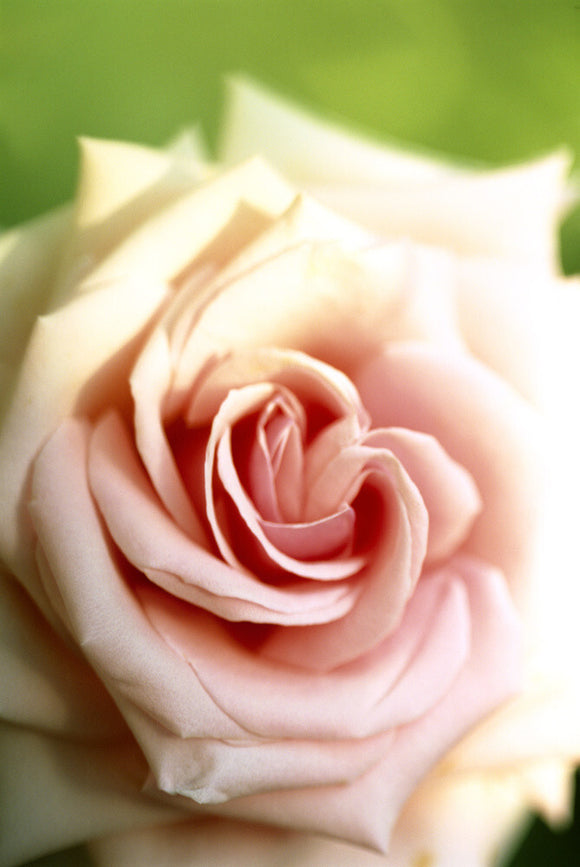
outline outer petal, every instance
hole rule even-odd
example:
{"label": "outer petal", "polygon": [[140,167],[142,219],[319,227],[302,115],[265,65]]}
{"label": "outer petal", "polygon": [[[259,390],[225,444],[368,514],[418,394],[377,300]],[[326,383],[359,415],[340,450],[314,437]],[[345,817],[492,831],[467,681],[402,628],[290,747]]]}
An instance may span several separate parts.
{"label": "outer petal", "polygon": [[[140,708],[178,735],[189,735],[193,719],[217,737],[243,737],[247,733],[216,707],[185,662],[174,654],[158,637],[145,616],[128,583],[128,575],[113,556],[88,487],[86,465],[89,432],[84,424],[71,420],[62,425],[47,443],[35,464],[30,508],[41,545],[50,566],[58,576],[58,593],[63,616],[71,632],[111,693],[135,702]],[[48,572],[43,578],[50,580]]]}
{"label": "outer petal", "polygon": [[60,736],[85,737],[117,737],[125,732],[125,727],[110,697],[79,652],[70,648],[57,636],[19,585],[12,579],[0,572],[0,671],[0,718],[14,724],[26,726]]}
{"label": "outer petal", "polygon": [[229,162],[238,160],[252,153],[261,153],[282,171],[330,207],[386,236],[408,236],[427,243],[437,243],[460,252],[506,255],[551,271],[555,266],[556,225],[564,202],[564,182],[571,160],[565,152],[519,167],[494,171],[460,171],[435,160],[417,157],[379,146],[326,123],[246,80],[234,79],[230,84],[221,150],[222,158]]}
{"label": "outer petal", "polygon": [[[179,198],[146,221],[138,228],[90,273],[89,278],[78,287],[80,292],[88,291],[96,281],[115,278],[128,273],[153,280],[170,280],[176,277],[209,246],[230,223],[242,202],[262,216],[262,223],[258,229],[263,229],[263,218],[280,215],[289,207],[295,196],[294,190],[260,159],[253,158],[224,173]],[[242,243],[248,243],[247,226]]]}
{"label": "outer petal", "polygon": [[119,142],[82,138],[80,142],[80,167],[73,222],[66,247],[66,254],[52,292],[52,302],[55,307],[78,291],[78,285],[98,263],[146,220],[180,196],[196,187],[206,175],[206,170],[198,160],[183,158],[172,153]]}
{"label": "outer petal", "polygon": [[[307,669],[281,665],[241,648],[222,625],[216,625],[198,612],[147,587],[138,590],[139,599],[153,626],[176,655],[186,660],[217,705],[244,729],[259,738],[301,740],[354,739],[370,737],[426,715],[449,689],[461,671],[470,647],[470,612],[464,588],[453,576],[444,574],[422,584],[409,605],[399,629],[366,657],[328,673],[313,673]],[[203,729],[198,721],[192,719],[191,732],[198,736]]]}
{"label": "outer petal", "polygon": [[36,317],[46,311],[49,293],[59,267],[64,244],[71,225],[70,208],[62,208],[24,226],[4,233],[0,239],[0,364],[0,417],[3,409],[3,404],[10,391],[13,377],[26,345]]}
{"label": "outer petal", "polygon": [[509,850],[509,845],[522,820],[520,802],[512,789],[494,781],[479,783],[454,781],[447,787],[439,781],[430,793],[426,786],[419,790],[424,808],[425,829],[411,807],[405,812],[405,818],[395,830],[392,847],[388,855],[377,854],[365,848],[315,835],[222,819],[203,819],[121,834],[96,841],[89,846],[98,867],[187,867],[297,867],[452,867],[488,867]]}
{"label": "outer petal", "polygon": [[123,401],[123,382],[138,336],[167,293],[167,285],[142,280],[136,282],[106,283],[93,292],[37,321],[19,375],[16,390],[0,434],[0,485],[4,506],[0,514],[0,554],[21,580],[27,583],[33,596],[38,597],[36,570],[31,564],[33,545],[27,518],[24,512],[23,495],[31,463],[42,442],[63,418],[77,409],[88,412],[94,411],[105,401]]}
{"label": "outer petal", "polygon": [[181,816],[179,809],[156,803],[139,792],[146,772],[143,760],[132,740],[110,740],[86,742],[39,734],[33,730],[0,724],[0,765],[2,777],[2,809],[0,813],[0,863],[5,867],[14,867],[46,853],[80,843],[90,838],[167,821]]}
{"label": "outer petal", "polygon": [[456,175],[456,170],[442,163],[390,149],[360,138],[321,120],[247,79],[238,76],[229,78],[225,116],[222,125],[222,135],[219,157],[227,163],[235,162],[257,153],[262,153],[290,177],[301,183],[316,180],[332,183],[348,181],[358,184],[394,183],[402,179],[408,183],[433,181]]}
{"label": "outer petal", "polygon": [[[458,328],[470,352],[514,387],[527,399],[545,410],[548,403],[549,417],[557,406],[553,394],[578,366],[564,355],[573,348],[575,339],[567,330],[576,326],[579,314],[580,282],[572,279],[564,280],[546,276],[528,263],[518,264],[486,258],[472,258],[456,262],[451,289],[454,299]],[[566,405],[566,396],[559,393],[558,398],[562,407]]]}
{"label": "outer petal", "polygon": [[[371,867],[409,867],[408,863],[399,863],[363,848],[317,836],[289,830],[223,819],[205,818],[197,821],[169,825],[116,835],[95,841],[90,845],[90,852],[99,867],[158,867],[266,867]],[[467,862],[472,867],[485,867],[477,862]]]}
{"label": "outer petal", "polygon": [[[203,288],[203,296],[197,290],[186,319],[191,325],[183,341],[174,382],[178,394],[189,387],[207,363],[230,353],[235,354],[260,347],[276,346],[302,351],[350,375],[363,360],[376,356],[388,340],[413,339],[448,345],[460,349],[463,345],[454,321],[453,298],[449,290],[450,263],[445,255],[405,243],[382,245],[361,253],[332,242],[299,243],[280,250],[274,248],[272,255],[256,264],[252,259],[249,270],[240,270],[237,261]],[[256,249],[272,249],[273,240],[267,233],[256,242]]]}
{"label": "outer petal", "polygon": [[460,559],[453,564],[452,570],[461,577],[469,594],[473,628],[470,658],[446,696],[431,711],[412,723],[399,729],[397,737],[383,759],[368,773],[349,786],[281,792],[238,799],[214,809],[221,814],[256,821],[267,820],[283,826],[326,833],[386,851],[392,827],[404,803],[432,763],[447,752],[455,740],[459,738],[487,713],[521,686],[521,647],[519,622],[502,576],[474,561]]}

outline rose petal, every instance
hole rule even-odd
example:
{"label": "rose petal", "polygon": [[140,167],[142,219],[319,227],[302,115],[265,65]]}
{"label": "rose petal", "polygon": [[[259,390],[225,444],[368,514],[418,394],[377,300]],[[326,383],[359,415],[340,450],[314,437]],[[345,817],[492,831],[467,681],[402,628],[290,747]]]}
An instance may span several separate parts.
{"label": "rose petal", "polygon": [[48,315],[37,320],[19,375],[15,393],[0,435],[0,484],[4,505],[0,513],[0,548],[5,561],[42,607],[43,601],[33,561],[34,544],[22,497],[32,460],[43,442],[61,420],[75,410],[94,413],[104,402],[123,401],[123,384],[134,349],[132,341],[136,339],[167,293],[166,285],[144,281],[137,284],[128,281],[115,284],[104,284],[97,290]]}
{"label": "rose petal", "polygon": [[185,420],[191,425],[203,425],[213,420],[220,406],[231,390],[247,385],[253,386],[259,383],[276,383],[285,389],[285,393],[294,410],[294,416],[301,419],[300,424],[306,426],[307,419],[299,403],[311,403],[336,416],[353,415],[361,426],[365,423],[367,417],[356,389],[350,380],[342,371],[300,351],[289,349],[269,347],[259,347],[215,358],[209,370],[204,370],[193,392]]}
{"label": "rose petal", "polygon": [[[361,594],[356,604],[348,614],[337,622],[291,631],[277,631],[267,638],[263,649],[273,658],[294,664],[326,670],[342,665],[371,649],[398,625],[405,605],[414,589],[423,564],[427,541],[428,515],[418,490],[394,455],[386,450],[358,445],[343,449],[307,489],[318,509],[325,510],[344,498],[353,499],[359,533],[374,531],[376,538],[372,538],[365,556],[367,565],[360,575]],[[359,493],[364,499],[357,507],[356,498]]]}
{"label": "rose petal", "polygon": [[[67,206],[21,227],[3,233],[0,242],[0,279],[2,287],[2,316],[0,320],[0,360],[14,371],[25,348],[36,317],[47,309],[48,303],[48,289],[54,281],[71,221],[71,211]],[[9,393],[1,391],[2,396]]]}
{"label": "rose petal", "polygon": [[203,547],[208,545],[206,532],[187,492],[168,442],[163,423],[163,400],[171,385],[173,370],[166,334],[160,329],[153,334],[142,352],[130,378],[131,390],[135,405],[134,421],[136,446],[157,493],[164,505],[179,527]]}
{"label": "rose petal", "polygon": [[345,584],[322,587],[296,583],[282,588],[264,584],[251,575],[235,570],[188,538],[175,526],[158,501],[139,463],[126,430],[118,417],[110,414],[97,424],[91,437],[88,468],[91,491],[108,528],[119,549],[130,562],[156,584],[177,596],[229,620],[293,624],[321,622],[342,616],[352,606],[354,598],[351,588]]}
{"label": "rose petal", "polygon": [[417,185],[371,183],[358,185],[348,183],[323,185],[315,178],[306,188],[317,199],[384,238],[410,237],[423,243],[446,248],[464,256],[495,256],[532,266],[547,275],[557,272],[559,259],[556,241],[556,227],[565,207],[565,180],[570,170],[571,156],[564,150],[543,159],[504,169],[465,173],[439,181]]}
{"label": "rose petal", "polygon": [[[381,326],[391,318],[394,304],[399,303],[403,276],[408,258],[401,246],[393,246],[383,258],[380,271],[364,267],[354,256],[337,248],[336,244],[316,244],[306,243],[282,251],[249,271],[234,275],[234,280],[216,279],[206,290],[203,309],[198,305],[189,338],[180,356],[175,381],[175,388],[189,388],[206,366],[227,355],[234,357],[259,348],[276,346],[303,352],[349,374],[355,359],[370,356],[382,344],[384,336]],[[320,328],[320,321],[325,321],[324,333]]]}
{"label": "rose petal", "polygon": [[468,774],[443,777],[436,773],[420,786],[406,804],[393,832],[388,863],[405,867],[416,857],[422,857],[440,867],[458,867],[469,864],[475,867],[488,867],[492,864],[501,864],[513,855],[513,847],[529,821],[525,803],[514,781],[495,775],[472,776]]}
{"label": "rose petal", "polygon": [[[90,843],[90,853],[99,867],[158,867],[162,864],[173,867],[189,867],[197,862],[208,867],[222,867],[233,864],[239,867],[327,867],[407,867],[409,862],[387,862],[384,857],[365,849],[322,837],[285,829],[209,817],[189,822],[169,825],[102,838]],[[472,867],[486,867],[478,862]]]}
{"label": "rose petal", "polygon": [[348,786],[282,791],[235,800],[215,808],[219,814],[254,821],[267,821],[284,827],[333,835],[386,852],[388,848],[390,833],[403,804],[427,769],[483,716],[516,691],[521,685],[521,637],[518,618],[501,575],[476,561],[458,558],[449,571],[462,578],[469,595],[472,629],[470,655],[461,673],[443,700],[418,720],[400,728],[398,736],[384,758],[371,771]]}
{"label": "rose petal", "polygon": [[351,507],[345,506],[335,513],[317,521],[305,523],[277,523],[259,520],[260,525],[267,539],[281,552],[293,558],[304,560],[337,557],[352,541],[356,515]]}
{"label": "rose petal", "polygon": [[316,179],[339,184],[346,177],[357,183],[404,182],[427,182],[455,175],[457,170],[443,163],[387,148],[356,136],[323,121],[242,76],[233,76],[228,79],[227,99],[219,151],[221,159],[227,163],[237,162],[255,153],[263,153],[291,177],[302,182]]}
{"label": "rose petal", "polygon": [[274,398],[263,411],[256,426],[256,436],[250,452],[248,467],[248,490],[261,516],[267,520],[277,522],[286,521],[291,522],[300,520],[304,498],[303,481],[303,443],[306,433],[306,423],[304,411],[298,402],[293,407],[283,394]]}
{"label": "rose petal", "polygon": [[126,143],[81,137],[79,177],[75,205],[74,221],[67,239],[66,254],[58,278],[53,287],[52,299],[55,307],[74,295],[87,276],[111,251],[154,214],[197,186],[205,176],[204,166],[197,160],[181,158],[175,154]]}
{"label": "rose petal", "polygon": [[0,571],[0,667],[2,674],[0,681],[0,716],[11,723],[58,735],[90,738],[119,736],[125,733],[125,727],[111,699],[91,669],[76,651],[71,650],[49,626],[27,595],[15,581]]}
{"label": "rose petal", "polygon": [[[578,282],[547,277],[526,263],[522,265],[478,258],[458,263],[454,292],[461,331],[472,354],[510,383],[527,399],[544,409],[545,403],[545,389],[552,390],[564,374],[566,367],[558,356],[567,343],[563,313],[559,306],[559,299],[567,293],[571,297],[578,294]],[[574,322],[578,311],[570,311]]]}
{"label": "rose petal", "polygon": [[91,838],[178,819],[182,814],[179,808],[156,803],[141,793],[140,788],[146,772],[145,763],[132,740],[107,740],[103,742],[86,742],[50,736],[23,728],[0,724],[0,762],[2,769],[2,810],[0,814],[0,856],[3,864],[21,864],[52,851],[79,844]]}
{"label": "rose petal", "polygon": [[396,735],[394,731],[382,732],[373,737],[324,740],[313,738],[298,740],[253,739],[244,741],[223,740],[210,737],[178,738],[139,713],[134,705],[125,707],[120,705],[149,762],[151,777],[146,788],[158,797],[160,792],[177,797],[173,801],[197,812],[201,806],[213,807],[236,798],[268,792],[274,793],[280,789],[298,789],[304,787],[348,784],[377,763]]}
{"label": "rose petal", "polygon": [[[238,643],[225,628],[179,600],[165,597],[147,584],[135,589],[138,597],[154,627],[179,657],[187,660],[217,704],[246,730],[263,737],[314,740],[368,737],[417,718],[430,709],[447,691],[463,665],[469,646],[469,618],[465,594],[460,583],[446,576],[421,583],[408,607],[400,627],[370,655],[326,674],[283,665],[247,650]],[[251,766],[247,773],[256,774]],[[417,683],[422,684],[418,695]]]}
{"label": "rose petal", "polygon": [[68,420],[61,425],[47,442],[35,462],[30,509],[39,540],[51,569],[59,577],[58,586],[74,637],[112,695],[126,698],[178,735],[189,736],[193,720],[218,737],[244,737],[246,733],[220,710],[208,696],[189,666],[160,639],[143,612],[118,561],[113,555],[90,491],[86,474],[89,426],[76,420]]}
{"label": "rose petal", "polygon": [[461,465],[476,479],[483,506],[464,549],[499,566],[508,578],[516,598],[524,599],[534,547],[535,533],[543,500],[542,489],[545,460],[542,423],[529,405],[513,390],[474,359],[442,353],[425,344],[390,345],[382,358],[375,359],[355,378],[361,395],[376,427],[387,427],[392,424],[428,433],[435,437],[450,456]]}
{"label": "rose petal", "polygon": [[[349,556],[341,557],[328,555],[326,560],[307,560],[287,554],[273,539],[284,540],[288,544],[291,535],[296,545],[298,535],[304,536],[305,527],[300,528],[296,525],[276,526],[262,520],[240,481],[233,461],[230,429],[223,434],[217,447],[217,472],[226,492],[230,495],[243,521],[267,555],[276,565],[294,575],[326,581],[346,578],[358,572],[365,563],[365,557]],[[208,505],[208,516],[222,555],[230,564],[243,566],[225,536],[213,504],[213,496],[210,488],[213,463],[208,463],[206,475],[206,494]],[[317,522],[317,529],[311,532],[322,532],[323,536],[317,541],[325,549],[328,543],[329,521],[335,525],[335,516],[330,516]],[[222,406],[224,413],[228,413],[232,402],[228,397]],[[214,446],[213,431],[207,448],[210,454]],[[345,528],[343,523],[339,529],[343,538]],[[219,413],[215,423],[222,422]],[[310,548],[317,540],[310,540]],[[303,544],[309,545],[306,539]]]}
{"label": "rose petal", "polygon": [[429,516],[429,532],[426,556],[426,566],[451,555],[465,538],[482,506],[481,499],[473,479],[461,465],[449,458],[440,445],[433,437],[410,430],[398,428],[372,430],[364,439],[366,445],[390,450],[399,460],[420,491]]}
{"label": "rose petal", "polygon": [[[150,280],[170,280],[180,274],[230,223],[242,201],[267,217],[280,215],[288,208],[295,196],[294,191],[272,170],[261,160],[254,158],[222,174],[169,205],[138,228],[90,273],[88,280],[92,283],[129,274],[135,278],[146,278]],[[81,285],[78,291],[87,291],[87,286]],[[244,235],[243,244],[248,240]]]}
{"label": "rose petal", "polygon": [[420,241],[441,243],[460,252],[506,255],[528,263],[532,261],[543,270],[551,270],[556,262],[555,227],[564,203],[564,186],[570,163],[570,156],[564,151],[525,166],[490,171],[460,170],[434,159],[425,158],[375,144],[322,121],[249,81],[239,77],[230,81],[220,152],[225,162],[234,162],[255,153],[261,153],[283,172],[332,208],[386,236],[408,236]]}

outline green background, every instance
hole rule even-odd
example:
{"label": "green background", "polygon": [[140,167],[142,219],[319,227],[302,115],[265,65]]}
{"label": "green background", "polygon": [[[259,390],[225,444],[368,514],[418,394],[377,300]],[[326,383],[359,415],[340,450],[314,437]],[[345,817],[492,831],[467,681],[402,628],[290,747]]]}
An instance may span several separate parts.
{"label": "green background", "polygon": [[[566,144],[580,156],[580,0],[260,0],[0,0],[0,225],[9,227],[71,197],[74,187],[77,156],[75,138],[81,134],[163,144],[182,126],[200,120],[214,143],[223,95],[222,78],[226,72],[243,71],[329,117],[345,121],[370,134],[490,165],[522,160]],[[580,835],[575,828],[555,836],[538,821],[512,864],[517,867],[550,863],[565,867],[580,861]],[[563,260],[567,273],[580,271],[580,211],[577,206],[563,224]],[[43,860],[39,865],[82,865],[82,854],[77,850],[69,856]]]}

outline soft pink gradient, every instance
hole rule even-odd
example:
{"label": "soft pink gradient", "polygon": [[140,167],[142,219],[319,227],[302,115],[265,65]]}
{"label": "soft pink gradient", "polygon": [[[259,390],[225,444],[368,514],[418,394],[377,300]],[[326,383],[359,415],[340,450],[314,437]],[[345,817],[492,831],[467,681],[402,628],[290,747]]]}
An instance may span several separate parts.
{"label": "soft pink gradient", "polygon": [[[35,459],[30,510],[38,540],[44,590],[111,693],[145,755],[151,771],[150,788],[177,798],[178,805],[331,834],[385,850],[392,825],[417,782],[469,728],[513,692],[520,678],[520,632],[506,577],[515,582],[516,565],[502,551],[500,534],[485,508],[494,503],[496,477],[512,510],[525,500],[518,469],[528,446],[520,442],[528,421],[515,395],[466,356],[405,340],[352,366],[358,389],[344,372],[294,346],[270,348],[255,331],[252,345],[198,359],[188,386],[175,393],[175,374],[213,307],[238,290],[236,280],[204,302],[184,333],[170,309],[138,358],[131,380],[135,404],[133,420],[113,405],[90,421],[64,421]],[[502,396],[507,406],[498,422],[492,408]],[[260,263],[252,266],[256,286],[262,280]]]}
{"label": "soft pink gradient", "polygon": [[[11,865],[88,839],[104,865],[287,864],[488,866],[531,803],[556,819],[565,815],[574,760],[580,755],[574,563],[577,423],[570,400],[577,361],[578,293],[556,273],[555,231],[567,162],[564,154],[501,171],[470,171],[361,142],[240,81],[233,84],[222,146],[226,170],[195,156],[85,139],[76,206],[9,234],[0,252],[11,279],[2,289],[0,472],[0,570],[2,767],[6,767],[0,853]],[[285,181],[256,151],[288,174]]]}

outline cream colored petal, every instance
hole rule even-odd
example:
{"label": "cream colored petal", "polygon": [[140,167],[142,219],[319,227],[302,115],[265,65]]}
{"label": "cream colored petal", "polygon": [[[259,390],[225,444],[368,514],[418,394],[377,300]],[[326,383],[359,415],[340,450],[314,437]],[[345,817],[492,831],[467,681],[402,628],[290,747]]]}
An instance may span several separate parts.
{"label": "cream colored petal", "polygon": [[[154,185],[165,179],[176,167],[179,159],[170,152],[123,142],[85,138],[80,138],[81,167],[76,202],[76,217],[79,227],[84,227],[107,220],[121,208]],[[201,179],[202,168],[192,160],[183,159],[181,167],[190,184]]]}
{"label": "cream colored petal", "polygon": [[84,138],[80,142],[80,165],[75,207],[75,217],[65,256],[52,297],[55,306],[76,293],[78,284],[117,246],[146,221],[180,197],[196,188],[208,176],[204,165],[193,158],[184,157],[174,153],[121,142]]}
{"label": "cream colored petal", "polygon": [[442,244],[459,252],[507,255],[548,270],[556,266],[556,228],[567,198],[564,183],[572,158],[564,151],[525,165],[499,170],[457,170],[438,160],[416,156],[378,144],[324,121],[243,78],[230,80],[219,156],[228,163],[258,152],[321,202],[385,236],[405,236],[428,243]]}
{"label": "cream colored petal", "polygon": [[0,718],[15,725],[23,725],[61,736],[107,737],[123,735],[126,729],[111,699],[79,652],[68,647],[54,632],[27,595],[13,579],[0,572],[0,671]]}
{"label": "cream colored petal", "polygon": [[45,311],[50,292],[59,266],[64,244],[71,226],[71,208],[62,208],[37,220],[7,232],[0,237],[0,361],[10,369],[14,368],[21,357],[36,317]]}
{"label": "cream colored petal", "polygon": [[[574,763],[580,760],[580,704],[577,693],[566,683],[560,684],[556,680],[529,684],[521,696],[517,696],[505,707],[500,709],[489,719],[476,728],[448,757],[443,764],[443,771],[476,774],[488,772],[515,776],[525,775],[528,769],[545,766],[550,763],[566,776]],[[538,776],[534,806],[544,806],[548,815],[565,813],[568,806],[565,796],[557,802],[552,795],[552,784],[546,786],[545,803],[541,803],[542,780]]]}
{"label": "cream colored petal", "polygon": [[[527,399],[544,409],[547,403],[553,403],[553,393],[567,374],[566,362],[561,358],[562,351],[575,344],[574,337],[566,332],[570,322],[577,323],[580,315],[580,281],[557,279],[541,273],[530,263],[514,263],[478,257],[457,262],[452,289],[460,331],[471,353],[515,387]],[[576,310],[571,304],[576,299]]]}
{"label": "cream colored petal", "polygon": [[36,857],[83,842],[90,838],[169,821],[182,815],[181,811],[152,801],[139,792],[147,772],[144,762],[133,741],[111,740],[96,742],[85,742],[40,734],[32,730],[0,724],[0,766],[2,770],[2,809],[0,813],[0,863],[5,867],[15,867]]}
{"label": "cream colored petal", "polygon": [[350,181],[355,183],[428,182],[455,174],[455,170],[441,162],[387,148],[329,123],[251,81],[240,76],[228,79],[227,100],[218,155],[223,162],[233,163],[258,153],[262,154],[292,179],[300,183]]}
{"label": "cream colored petal", "polygon": [[[513,781],[491,775],[443,777],[433,773],[412,795],[394,829],[391,844],[392,867],[491,867],[499,867],[524,828],[527,816],[521,790]],[[390,857],[384,867],[391,867]]]}
{"label": "cream colored petal", "polygon": [[150,280],[172,280],[204,250],[229,223],[242,202],[267,216],[278,216],[288,208],[296,193],[271,169],[262,161],[254,158],[219,176],[177,199],[137,228],[98,265],[79,286],[79,292],[91,291],[95,281],[116,278],[130,274],[138,278],[146,277]]}
{"label": "cream colored petal", "polygon": [[407,863],[398,863],[362,848],[320,837],[289,830],[210,817],[172,825],[167,825],[108,837],[92,842],[90,852],[98,867],[162,867],[298,867],[404,867],[412,867]]}
{"label": "cream colored petal", "polygon": [[530,265],[544,273],[555,273],[559,270],[558,225],[564,209],[565,181],[572,161],[566,152],[558,152],[533,162],[500,169],[465,173],[449,179],[407,187],[404,183],[388,186],[375,182],[365,185],[356,185],[351,182],[323,185],[315,181],[305,186],[308,191],[326,205],[384,237],[396,238],[408,237],[420,242],[443,247],[462,255],[482,255],[497,256]]}
{"label": "cream colored petal", "polygon": [[387,320],[399,295],[406,262],[404,251],[397,245],[383,261],[380,275],[365,268],[358,260],[333,244],[313,244],[305,243],[285,250],[226,284],[216,281],[211,299],[199,314],[179,361],[176,382],[181,388],[190,385],[207,361],[224,355],[266,346],[276,346],[301,350],[348,373],[355,358],[377,351],[385,338],[381,326]]}
{"label": "cream colored petal", "polygon": [[357,779],[378,763],[397,736],[394,730],[382,732],[371,738],[337,739],[256,739],[239,742],[208,737],[176,738],[132,706],[126,708],[122,706],[151,768],[151,775],[145,789],[168,800],[168,796],[194,813],[211,812],[214,806],[257,793],[276,795],[279,790],[310,788],[314,786],[344,785]]}
{"label": "cream colored petal", "polygon": [[28,582],[33,597],[36,569],[31,563],[33,552],[29,525],[22,498],[31,462],[43,442],[65,416],[75,411],[93,411],[105,402],[114,402],[123,398],[123,384],[139,333],[162,302],[167,290],[165,285],[144,279],[137,282],[109,283],[55,312],[37,320],[19,375],[15,393],[0,435],[0,487],[3,499],[3,508],[0,514],[0,553],[21,580]]}
{"label": "cream colored petal", "polygon": [[166,146],[167,152],[173,156],[183,158],[194,161],[208,173],[212,170],[206,139],[200,124],[196,124],[192,126],[187,126],[179,130],[169,141]]}

